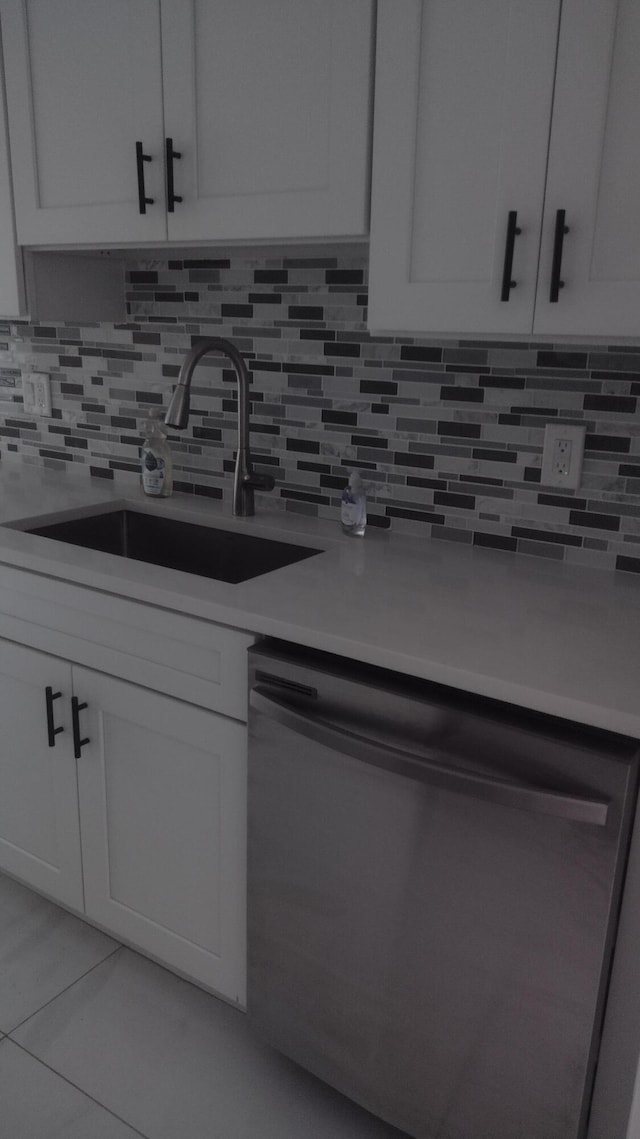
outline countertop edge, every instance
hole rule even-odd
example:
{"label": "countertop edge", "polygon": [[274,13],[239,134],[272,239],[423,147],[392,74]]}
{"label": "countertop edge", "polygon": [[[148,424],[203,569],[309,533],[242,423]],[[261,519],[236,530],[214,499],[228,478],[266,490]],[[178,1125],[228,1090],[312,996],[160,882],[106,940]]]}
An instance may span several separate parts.
{"label": "countertop edge", "polygon": [[[317,546],[321,555],[235,586],[73,547],[8,528],[23,519],[46,519],[58,513],[141,505],[144,499],[126,488],[97,488],[88,480],[63,481],[56,488],[47,472],[47,501],[38,498],[44,475],[30,470],[31,499],[13,467],[9,482],[17,489],[13,498],[7,493],[0,516],[0,565],[201,619],[261,636],[271,636],[588,725],[640,738],[640,717],[637,679],[640,675],[640,580],[494,551],[459,550],[456,544],[374,534],[363,539],[344,538],[332,523],[273,514],[242,521],[244,530]],[[240,523],[205,504],[171,501],[171,512],[230,528]],[[373,601],[367,609],[367,589]]]}

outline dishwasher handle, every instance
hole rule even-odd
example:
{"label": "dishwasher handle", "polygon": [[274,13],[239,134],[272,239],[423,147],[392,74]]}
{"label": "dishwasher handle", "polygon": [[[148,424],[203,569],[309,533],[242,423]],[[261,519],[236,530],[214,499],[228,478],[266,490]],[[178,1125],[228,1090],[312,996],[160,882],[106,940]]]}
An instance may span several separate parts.
{"label": "dishwasher handle", "polygon": [[321,718],[304,715],[258,685],[250,693],[251,707],[295,732],[334,751],[348,755],[362,762],[429,785],[508,807],[598,826],[606,826],[609,805],[607,801],[574,795],[542,787],[531,787],[453,767],[456,758],[443,755],[433,760],[388,745],[336,726]]}

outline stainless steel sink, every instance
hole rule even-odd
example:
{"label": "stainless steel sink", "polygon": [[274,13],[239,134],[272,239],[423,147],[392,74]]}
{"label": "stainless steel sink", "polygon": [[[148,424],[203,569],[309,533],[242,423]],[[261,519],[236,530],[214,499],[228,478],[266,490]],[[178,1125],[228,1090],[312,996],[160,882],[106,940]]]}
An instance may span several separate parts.
{"label": "stainless steel sink", "polygon": [[318,554],[319,550],[195,524],[130,510],[119,510],[28,528],[28,532],[71,544],[230,583],[242,582]]}

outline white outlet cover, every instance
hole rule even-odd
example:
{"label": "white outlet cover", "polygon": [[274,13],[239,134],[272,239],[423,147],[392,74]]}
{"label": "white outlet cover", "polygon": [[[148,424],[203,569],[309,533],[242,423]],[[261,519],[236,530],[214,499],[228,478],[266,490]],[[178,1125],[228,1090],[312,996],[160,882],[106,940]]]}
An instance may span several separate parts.
{"label": "white outlet cover", "polygon": [[33,382],[28,374],[24,374],[22,378],[23,404],[25,412],[33,414],[35,411],[35,390]]}
{"label": "white outlet cover", "polygon": [[28,372],[23,374],[22,381],[24,412],[43,417],[51,417],[52,409],[50,382],[50,378],[47,373],[35,372]]}
{"label": "white outlet cover", "polygon": [[[545,427],[544,450],[543,448],[541,485],[563,487],[567,489],[577,489],[580,484],[586,429],[586,425],[548,423]],[[569,444],[570,448],[567,458],[566,471],[557,470],[555,460],[558,450],[558,445],[562,442]]]}

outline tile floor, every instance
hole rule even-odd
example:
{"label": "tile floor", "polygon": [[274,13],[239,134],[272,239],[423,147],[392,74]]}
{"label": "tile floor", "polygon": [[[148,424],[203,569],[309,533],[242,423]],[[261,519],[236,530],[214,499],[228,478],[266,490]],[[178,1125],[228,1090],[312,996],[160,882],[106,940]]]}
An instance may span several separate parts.
{"label": "tile floor", "polygon": [[8,878],[0,874],[0,1139],[229,1139],[402,1139],[404,1134],[380,1122],[255,1039],[248,1030],[244,1015],[106,936]]}

